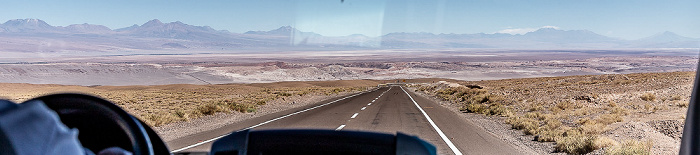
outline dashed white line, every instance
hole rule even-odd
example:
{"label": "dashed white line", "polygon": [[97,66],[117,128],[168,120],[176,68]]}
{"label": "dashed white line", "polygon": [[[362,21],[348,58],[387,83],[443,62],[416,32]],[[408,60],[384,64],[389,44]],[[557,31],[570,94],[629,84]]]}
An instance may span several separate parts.
{"label": "dashed white line", "polygon": [[347,125],[344,124],[342,125],[341,125],[337,128],[334,130],[337,131],[341,130]]}
{"label": "dashed white line", "polygon": [[362,107],[361,110],[365,110],[366,108],[367,107]]}
{"label": "dashed white line", "polygon": [[352,115],[351,118],[352,119],[356,118],[358,114],[359,113],[356,113]]}
{"label": "dashed white line", "polygon": [[[368,92],[362,92],[356,94],[339,99],[323,104],[319,105],[306,109],[289,114],[269,120],[249,127],[239,130],[238,130],[234,132],[242,131],[255,128],[275,121],[291,116],[297,114],[301,113],[321,107],[349,98],[357,96]],[[224,137],[231,134],[232,133],[228,133],[208,140],[203,141],[178,149],[171,151],[171,153],[175,153],[205,144]],[[376,90],[371,90],[374,91]]]}
{"label": "dashed white line", "polygon": [[373,103],[369,103],[368,106],[372,104]]}
{"label": "dashed white line", "polygon": [[414,104],[421,112],[428,121],[430,124],[436,131],[443,140],[448,145],[455,155],[462,155],[462,154],[452,142],[447,137],[440,129],[432,120],[427,114],[407,92],[401,87],[400,87],[409,97]]}

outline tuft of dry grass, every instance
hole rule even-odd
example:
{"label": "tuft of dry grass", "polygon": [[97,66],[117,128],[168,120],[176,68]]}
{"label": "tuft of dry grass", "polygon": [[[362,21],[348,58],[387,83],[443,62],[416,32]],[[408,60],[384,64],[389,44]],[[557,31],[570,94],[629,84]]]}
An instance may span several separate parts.
{"label": "tuft of dry grass", "polygon": [[614,146],[618,146],[619,144],[618,142],[608,137],[604,136],[599,136],[594,142],[595,147],[598,148],[609,148]]}
{"label": "tuft of dry grass", "polygon": [[651,141],[645,141],[645,142],[633,140],[628,140],[619,145],[616,145],[609,148],[611,149],[606,150],[605,154],[610,155],[649,155],[651,151],[650,152],[652,145],[653,147],[653,142]]}
{"label": "tuft of dry grass", "polygon": [[689,102],[687,101],[675,101],[675,105],[682,108],[687,108],[689,106]]}
{"label": "tuft of dry grass", "polygon": [[564,152],[566,153],[579,155],[580,154],[585,154],[594,150],[598,149],[596,145],[595,141],[597,137],[591,135],[575,134],[576,135],[571,135],[561,138],[556,141],[555,150],[557,152]]}
{"label": "tuft of dry grass", "polygon": [[656,100],[656,96],[654,94],[650,93],[645,93],[641,95],[640,98],[645,101],[654,101]]}

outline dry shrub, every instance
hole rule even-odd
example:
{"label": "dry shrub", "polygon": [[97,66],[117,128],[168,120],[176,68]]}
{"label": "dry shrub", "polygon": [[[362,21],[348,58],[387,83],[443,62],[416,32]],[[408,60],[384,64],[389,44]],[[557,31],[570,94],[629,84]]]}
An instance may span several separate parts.
{"label": "dry shrub", "polygon": [[573,111],[573,114],[576,116],[587,116],[595,112],[596,112],[596,110],[592,108],[580,108],[582,109],[577,109]]}
{"label": "dry shrub", "polygon": [[536,120],[532,118],[524,117],[511,117],[506,120],[506,123],[511,124],[512,128],[515,129],[523,130],[524,133],[528,135],[537,134],[537,131],[539,127],[539,122]]}
{"label": "dry shrub", "polygon": [[646,112],[650,113],[654,113],[661,108],[654,106],[650,104],[644,104],[644,108]]}
{"label": "dry shrub", "polygon": [[653,101],[657,98],[656,97],[654,94],[650,93],[645,93],[641,95],[640,98],[645,101]]}
{"label": "dry shrub", "polygon": [[585,154],[597,149],[595,144],[596,136],[590,135],[574,134],[559,139],[556,141],[555,150],[557,152],[564,152],[570,154]]}
{"label": "dry shrub", "polygon": [[605,132],[607,129],[607,125],[593,121],[589,121],[578,127],[578,130],[582,133],[586,134],[595,135]]}
{"label": "dry shrub", "polygon": [[533,111],[540,111],[544,110],[544,107],[541,105],[535,104],[531,104],[529,105],[530,107],[529,106],[528,111],[532,112]]}
{"label": "dry shrub", "polygon": [[567,128],[569,127],[563,127],[561,122],[560,120],[551,117],[549,117],[544,120],[544,125],[538,128],[536,132],[538,136],[534,136],[536,141],[545,142],[553,142],[559,139],[563,136],[564,130],[562,130],[562,126],[563,128]]}
{"label": "dry shrub", "polygon": [[156,114],[151,114],[147,115],[146,123],[150,125],[151,126],[159,126],[177,121],[177,117],[176,119],[173,115],[166,113],[160,113]]}
{"label": "dry shrub", "polygon": [[676,104],[675,105],[682,108],[687,108],[689,104],[689,102],[685,101],[675,101]]}
{"label": "dry shrub", "polygon": [[189,120],[189,114],[185,112],[182,110],[176,110],[174,114],[176,116],[181,119],[185,120],[185,121]]}
{"label": "dry shrub", "polygon": [[642,142],[634,140],[628,140],[619,145],[614,146],[607,150],[606,150],[605,154],[612,155],[633,155],[631,154],[638,155],[648,155],[650,154],[650,150],[653,145],[653,142],[651,141]]}
{"label": "dry shrub", "polygon": [[595,147],[598,148],[606,148],[616,146],[620,144],[616,141],[608,137],[604,136],[599,136],[594,142]]}
{"label": "dry shrub", "polygon": [[562,124],[560,120],[553,118],[547,118],[544,120],[544,124],[543,128],[544,127],[551,130],[556,129],[558,129],[561,125],[562,127]]}
{"label": "dry shrub", "polygon": [[596,122],[606,125],[613,124],[611,123],[621,122],[623,121],[623,117],[618,114],[603,114],[597,117]]}
{"label": "dry shrub", "polygon": [[683,99],[682,98],[682,97],[678,95],[675,95],[671,97],[670,100],[675,101]]}
{"label": "dry shrub", "polygon": [[625,109],[621,107],[615,107],[611,109],[610,110],[610,114],[621,115],[623,115],[624,116],[629,114],[629,112]]}
{"label": "dry shrub", "polygon": [[562,138],[564,132],[563,130],[555,129],[546,129],[543,127],[542,127],[537,131],[538,133],[537,137],[536,135],[534,140],[541,142],[554,142],[557,140]]}
{"label": "dry shrub", "polygon": [[563,102],[558,102],[555,107],[561,110],[565,110],[570,108],[573,104],[571,102],[567,101],[561,101]]}
{"label": "dry shrub", "polygon": [[507,117],[512,116],[513,114],[509,108],[500,104],[487,104],[473,103],[471,104],[467,104],[461,107],[460,110],[462,111],[487,115],[495,115]]}
{"label": "dry shrub", "polygon": [[216,104],[215,104],[210,103],[203,106],[198,107],[196,111],[204,115],[212,115],[218,112],[224,112],[224,108]]}
{"label": "dry shrub", "polygon": [[554,115],[550,114],[545,114],[538,112],[529,112],[522,116],[529,118],[533,118],[539,120],[543,120],[554,117]]}

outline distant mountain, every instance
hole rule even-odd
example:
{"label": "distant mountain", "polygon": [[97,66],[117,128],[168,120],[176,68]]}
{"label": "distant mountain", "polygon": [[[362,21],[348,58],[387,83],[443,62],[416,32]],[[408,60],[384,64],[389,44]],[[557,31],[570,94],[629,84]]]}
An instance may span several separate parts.
{"label": "distant mountain", "polygon": [[268,31],[250,31],[243,33],[245,34],[264,35],[269,35],[286,36],[290,36],[295,31],[299,31],[289,26],[284,26],[277,29]]}
{"label": "distant mountain", "polygon": [[698,39],[691,38],[687,37],[681,36],[675,33],[667,31],[665,31],[665,32],[657,34],[654,35],[649,37],[643,38],[637,41],[654,42],[669,42],[688,41],[697,41]]}
{"label": "distant mountain", "polygon": [[294,35],[303,36],[323,36],[321,35],[316,33],[310,32],[303,32],[297,29],[290,26],[282,26],[280,28],[268,31],[248,31],[243,34],[260,35],[280,36],[290,36]]}
{"label": "distant mountain", "polygon": [[95,33],[99,34],[104,33],[109,33],[113,32],[111,29],[105,26],[99,25],[94,25],[85,23],[83,24],[75,24],[67,26],[63,29],[69,30],[68,31],[84,33]]}
{"label": "distant mountain", "polygon": [[668,31],[661,33],[634,41],[637,47],[654,48],[686,48],[693,47],[697,48],[700,44],[700,39],[691,38],[678,35],[672,32]]}
{"label": "distant mountain", "polygon": [[560,30],[552,28],[543,28],[535,31],[527,33],[523,35],[515,35],[499,33],[491,34],[480,33],[472,34],[441,34],[437,35],[430,33],[391,33],[382,37],[382,47],[397,48],[409,47],[414,48],[422,47],[439,48],[582,48],[586,46],[605,47],[612,47],[619,42],[619,40],[600,35],[586,30]]}
{"label": "distant mountain", "polygon": [[684,37],[671,32],[665,32],[638,40],[625,40],[607,37],[587,30],[563,30],[552,28],[542,28],[529,33],[512,35],[503,33],[447,34],[417,33],[391,33],[377,37],[370,37],[359,34],[344,36],[325,36],[312,32],[303,32],[291,26],[283,26],[279,28],[267,31],[250,31],[243,33],[233,33],[223,30],[216,30],[208,26],[199,26],[189,25],[178,21],[165,24],[156,18],[141,25],[135,24],[129,27],[121,28],[113,30],[102,25],[86,24],[79,24],[69,25],[65,27],[53,26],[39,19],[14,19],[0,24],[0,40],[24,39],[23,43],[10,41],[0,42],[0,51],[40,52],[47,51],[123,51],[156,50],[164,49],[171,50],[197,50],[201,51],[243,49],[271,49],[282,48],[286,49],[300,47],[306,49],[323,48],[345,49],[350,48],[481,48],[535,49],[594,48],[700,48],[700,39]]}
{"label": "distant mountain", "polygon": [[53,32],[57,31],[56,27],[52,26],[48,24],[42,20],[36,19],[15,19],[13,20],[9,20],[1,25],[0,26],[1,31],[0,32]]}
{"label": "distant mountain", "polygon": [[133,26],[122,28],[116,29],[114,30],[120,32],[123,31],[129,31],[137,28],[140,26],[137,24],[136,24],[132,25]]}
{"label": "distant mountain", "polygon": [[542,41],[552,41],[562,43],[590,42],[601,42],[616,41],[618,40],[603,36],[587,30],[560,30],[552,28],[542,28],[533,32],[529,32],[523,35],[522,34],[522,38],[531,40]]}
{"label": "distant mountain", "polygon": [[208,40],[225,38],[229,35],[213,29],[207,26],[194,26],[182,23],[178,21],[169,23],[163,23],[157,19],[149,21],[140,26],[126,29],[120,29],[120,32],[129,34],[135,36],[139,36],[161,38],[169,38],[191,40]]}

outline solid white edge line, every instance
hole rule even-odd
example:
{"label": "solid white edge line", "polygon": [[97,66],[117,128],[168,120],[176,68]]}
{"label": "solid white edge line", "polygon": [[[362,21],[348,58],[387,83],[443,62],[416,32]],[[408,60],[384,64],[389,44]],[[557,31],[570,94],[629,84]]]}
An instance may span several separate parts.
{"label": "solid white edge line", "polygon": [[430,124],[436,131],[443,140],[448,145],[455,155],[462,155],[462,154],[458,149],[437,126],[427,114],[417,103],[411,96],[412,95],[408,94],[401,86],[401,88],[409,97],[414,104],[422,113],[426,118]]}
{"label": "solid white edge line", "polygon": [[352,119],[356,118],[359,113],[355,113],[351,116],[351,120]]}
{"label": "solid white edge line", "polygon": [[[263,125],[269,123],[297,114],[304,112],[321,107],[337,102],[342,100],[360,95],[366,93],[378,90],[379,89],[374,89],[374,90],[362,92],[349,96],[339,99],[323,104],[319,105],[306,109],[289,114],[276,118],[267,121],[239,130],[238,130],[234,132],[242,131],[255,128]],[[211,139],[196,143],[182,148],[171,151],[171,153],[174,153],[189,149],[207,143],[211,142],[218,139],[222,138],[231,134],[232,133],[228,133],[223,135],[222,135]]]}
{"label": "solid white edge line", "polygon": [[342,125],[341,125],[337,128],[334,130],[337,131],[341,130],[347,125],[344,124]]}

